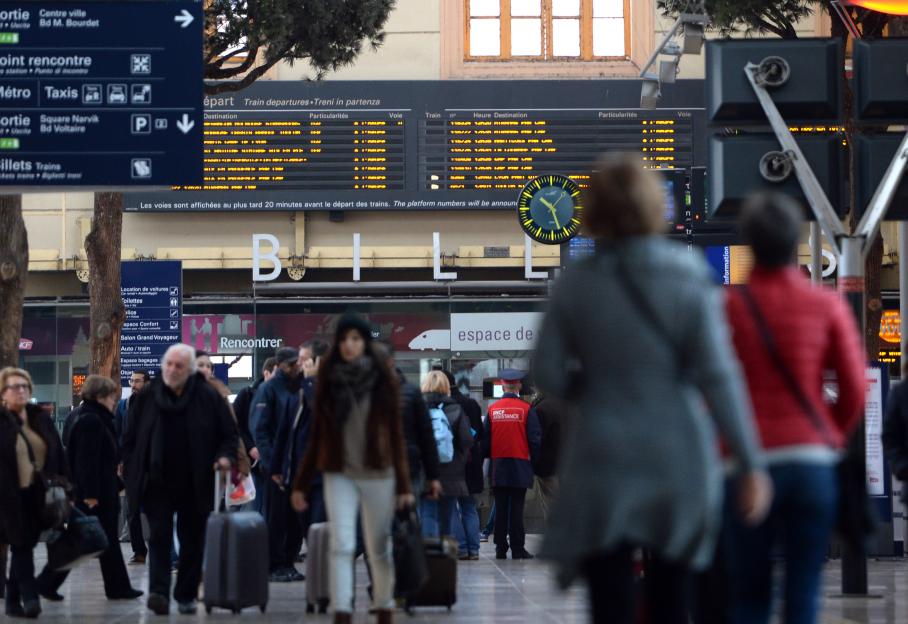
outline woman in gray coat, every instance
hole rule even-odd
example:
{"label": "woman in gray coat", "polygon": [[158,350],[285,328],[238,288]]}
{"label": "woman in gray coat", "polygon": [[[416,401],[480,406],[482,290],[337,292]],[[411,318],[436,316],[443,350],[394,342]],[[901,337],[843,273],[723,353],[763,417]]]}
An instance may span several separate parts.
{"label": "woman in gray coat", "polygon": [[[439,452],[440,464],[439,479],[442,485],[443,493],[437,504],[438,527],[440,536],[453,535],[452,521],[456,507],[459,501],[470,496],[466,481],[466,467],[468,459],[468,453],[474,442],[468,418],[459,403],[452,398],[449,381],[442,371],[432,371],[424,378],[421,388],[427,406],[433,421],[433,428],[447,426],[451,434],[451,460],[447,461],[444,453]],[[475,529],[475,551],[472,546],[467,553],[461,553],[467,560],[473,553],[478,560],[479,542],[479,522],[477,516],[475,524],[471,529]],[[468,543],[473,543],[472,536],[468,535]],[[446,418],[446,422],[440,422],[442,417]]]}
{"label": "woman in gray coat", "polygon": [[702,256],[657,235],[665,230],[665,194],[659,174],[642,169],[638,157],[614,155],[603,160],[592,178],[585,202],[584,227],[597,240],[598,254],[569,268],[555,287],[542,328],[534,363],[535,378],[541,391],[570,401],[578,410],[564,441],[560,474],[562,486],[541,555],[558,563],[560,583],[565,587],[581,575],[589,582],[594,622],[615,624],[633,621],[633,556],[640,547],[650,554],[647,564],[647,607],[652,621],[667,624],[687,622],[686,586],[690,573],[710,564],[719,529],[724,474],[719,454],[719,435],[729,448],[741,480],[740,510],[745,519],[754,523],[766,515],[772,488],[763,472],[749,401],[729,339],[719,288],[714,286]]}

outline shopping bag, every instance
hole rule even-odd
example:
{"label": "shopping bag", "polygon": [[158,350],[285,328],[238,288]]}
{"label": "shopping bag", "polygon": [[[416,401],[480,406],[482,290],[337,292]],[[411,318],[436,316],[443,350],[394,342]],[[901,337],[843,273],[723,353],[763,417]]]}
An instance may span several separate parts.
{"label": "shopping bag", "polygon": [[233,480],[228,480],[225,496],[225,504],[227,508],[240,506],[256,500],[256,491],[254,481],[251,476],[246,476],[239,479],[238,483],[234,484]]}
{"label": "shopping bag", "polygon": [[73,508],[65,528],[51,537],[47,544],[49,568],[55,571],[62,571],[71,570],[82,563],[98,556],[108,548],[109,542],[98,518],[86,515],[77,508]]}

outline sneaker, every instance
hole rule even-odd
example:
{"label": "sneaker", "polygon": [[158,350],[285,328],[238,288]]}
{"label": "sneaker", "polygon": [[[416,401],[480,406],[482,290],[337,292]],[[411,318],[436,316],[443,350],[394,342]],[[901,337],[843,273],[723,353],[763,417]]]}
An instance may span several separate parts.
{"label": "sneaker", "polygon": [[496,554],[496,559],[499,560],[506,560],[507,558],[507,551],[497,551]]}
{"label": "sneaker", "polygon": [[128,563],[130,565],[145,565],[146,561],[147,555],[134,554],[129,560]]}
{"label": "sneaker", "polygon": [[169,615],[169,598],[160,594],[151,594],[147,601],[147,608],[159,616],[165,616]]}
{"label": "sneaker", "polygon": [[489,541],[490,535],[483,532],[480,536],[480,542],[483,543],[488,543]]}
{"label": "sneaker", "polygon": [[287,574],[291,580],[291,582],[300,582],[305,580],[305,576],[299,572],[296,568],[291,566],[287,570]]}
{"label": "sneaker", "polygon": [[276,583],[289,583],[294,581],[290,574],[285,570],[279,569],[281,570],[276,570],[270,573],[269,578],[269,582]]}
{"label": "sneaker", "polygon": [[534,559],[534,556],[525,550],[520,551],[512,553],[512,560],[530,560]]}
{"label": "sneaker", "polygon": [[480,557],[479,553],[472,553],[468,555],[468,560],[471,561],[477,561],[481,558]]}
{"label": "sneaker", "polygon": [[468,553],[464,552],[458,554],[458,559],[461,561],[465,561],[469,560],[470,555]]}
{"label": "sneaker", "polygon": [[185,615],[194,615],[198,612],[197,600],[190,600],[190,601],[178,603],[178,609],[180,614]]}

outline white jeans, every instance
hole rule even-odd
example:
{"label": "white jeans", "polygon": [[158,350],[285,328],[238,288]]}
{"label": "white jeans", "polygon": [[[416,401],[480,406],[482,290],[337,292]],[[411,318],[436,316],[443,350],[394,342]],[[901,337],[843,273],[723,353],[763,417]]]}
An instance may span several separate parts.
{"label": "white jeans", "polygon": [[335,612],[352,613],[354,592],[354,557],[356,545],[357,520],[361,505],[363,534],[372,574],[373,596],[373,609],[393,609],[395,605],[393,596],[395,575],[392,553],[391,528],[395,507],[395,479],[352,479],[340,473],[325,473],[324,478],[324,491],[327,514],[330,526],[331,571],[330,588],[332,605]]}

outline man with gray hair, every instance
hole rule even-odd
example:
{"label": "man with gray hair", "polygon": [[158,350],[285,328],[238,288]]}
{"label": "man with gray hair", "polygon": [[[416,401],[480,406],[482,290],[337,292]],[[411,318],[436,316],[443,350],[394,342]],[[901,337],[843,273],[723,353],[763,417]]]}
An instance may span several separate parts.
{"label": "man with gray hair", "polygon": [[196,369],[195,349],[185,344],[175,344],[169,348],[162,359],[160,376],[152,381],[148,389],[137,396],[128,420],[123,442],[124,476],[131,510],[143,509],[149,521],[149,589],[148,608],[158,615],[168,615],[169,609],[174,514],[180,546],[177,579],[173,594],[181,614],[194,614],[197,609],[196,600],[201,579],[204,538],[207,517],[212,510],[215,468],[226,472],[235,463],[239,439],[236,423],[225,401]]}

